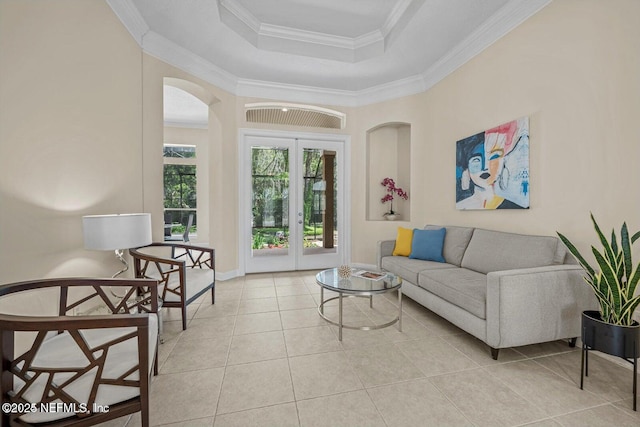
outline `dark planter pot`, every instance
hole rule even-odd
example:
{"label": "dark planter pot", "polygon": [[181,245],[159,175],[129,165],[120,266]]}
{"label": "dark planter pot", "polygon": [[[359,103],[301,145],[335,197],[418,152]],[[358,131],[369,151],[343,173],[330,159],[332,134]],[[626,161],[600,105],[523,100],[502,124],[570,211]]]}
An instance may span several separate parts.
{"label": "dark planter pot", "polygon": [[580,388],[583,390],[584,376],[588,376],[588,352],[591,350],[596,350],[604,353],[622,358],[633,364],[633,410],[636,411],[637,407],[637,360],[640,355],[640,325],[635,320],[632,326],[624,326],[611,324],[603,321],[599,311],[584,311],[582,315],[582,355],[581,378]]}
{"label": "dark planter pot", "polygon": [[637,321],[631,326],[624,326],[611,324],[601,320],[601,316],[599,311],[584,311],[582,317],[582,342],[588,346],[590,350],[596,350],[611,355],[627,359],[637,358],[640,354],[640,325]]}

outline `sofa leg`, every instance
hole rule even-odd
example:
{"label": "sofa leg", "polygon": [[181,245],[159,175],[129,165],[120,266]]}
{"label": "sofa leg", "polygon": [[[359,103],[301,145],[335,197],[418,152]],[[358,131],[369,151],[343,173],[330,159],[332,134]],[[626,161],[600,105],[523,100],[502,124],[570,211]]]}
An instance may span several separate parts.
{"label": "sofa leg", "polygon": [[491,348],[491,355],[494,360],[496,360],[498,359],[499,349],[495,348]]}
{"label": "sofa leg", "polygon": [[570,347],[572,348],[576,346],[577,337],[572,337],[574,338],[570,338],[568,342],[569,346]]}

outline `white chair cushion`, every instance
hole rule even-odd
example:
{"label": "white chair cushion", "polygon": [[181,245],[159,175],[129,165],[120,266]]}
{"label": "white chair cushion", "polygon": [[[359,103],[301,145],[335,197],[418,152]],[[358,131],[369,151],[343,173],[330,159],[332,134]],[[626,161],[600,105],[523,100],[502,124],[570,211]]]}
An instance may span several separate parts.
{"label": "white chair cushion", "polygon": [[[56,368],[60,369],[87,366],[91,363],[82,352],[69,332],[65,332],[45,339],[31,365],[35,371],[39,368]],[[109,347],[101,378],[117,379],[138,364],[138,341],[135,337]],[[139,388],[103,384],[98,387],[95,403],[102,406],[115,404],[140,396]],[[82,330],[80,332],[91,349],[136,331],[135,327],[113,328]],[[97,366],[63,389],[80,403],[86,403],[97,371]],[[149,376],[153,366],[158,336],[158,319],[156,314],[149,313]],[[57,412],[53,413],[37,412],[23,415],[20,419],[25,422],[36,423],[66,418],[75,415],[70,412]],[[39,402],[48,380],[48,375],[42,374],[23,396],[28,401],[34,403]],[[75,371],[54,373],[53,384],[62,384],[73,376]],[[14,376],[14,390],[19,391],[26,384]],[[136,380],[140,379],[136,372],[125,379]],[[102,350],[94,352],[94,357],[100,357]]]}

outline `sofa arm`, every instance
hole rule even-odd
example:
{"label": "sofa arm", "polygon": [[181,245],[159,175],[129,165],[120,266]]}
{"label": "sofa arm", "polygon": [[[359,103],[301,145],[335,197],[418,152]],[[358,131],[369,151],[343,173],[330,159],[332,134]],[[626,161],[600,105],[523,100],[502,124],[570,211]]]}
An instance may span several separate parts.
{"label": "sofa arm", "polygon": [[382,271],[381,261],[383,257],[392,255],[395,245],[395,240],[384,240],[377,242],[376,261],[377,269]]}
{"label": "sofa arm", "polygon": [[490,272],[487,277],[486,315],[487,325],[487,344],[494,348],[500,348],[532,344],[580,336],[581,311],[597,308],[597,302],[590,287],[583,279],[584,271],[579,265],[555,265],[542,267]]}

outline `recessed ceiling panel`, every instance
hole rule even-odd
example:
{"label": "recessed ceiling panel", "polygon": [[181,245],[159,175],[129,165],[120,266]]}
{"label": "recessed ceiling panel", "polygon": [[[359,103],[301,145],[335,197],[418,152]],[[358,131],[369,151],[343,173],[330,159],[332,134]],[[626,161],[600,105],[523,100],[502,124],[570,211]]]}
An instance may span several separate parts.
{"label": "recessed ceiling panel", "polygon": [[260,0],[225,0],[239,3],[262,23],[315,32],[342,37],[355,38],[380,29],[385,23],[391,13],[401,0]]}
{"label": "recessed ceiling panel", "polygon": [[[238,95],[324,104],[354,105],[362,103],[353,99],[365,97],[369,103],[422,91],[434,84],[548,4],[550,0],[193,0],[106,0],[146,52]],[[236,22],[232,25],[222,21],[225,16]]]}

